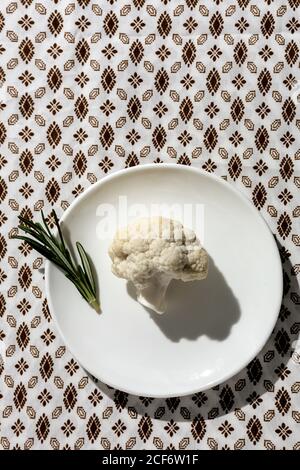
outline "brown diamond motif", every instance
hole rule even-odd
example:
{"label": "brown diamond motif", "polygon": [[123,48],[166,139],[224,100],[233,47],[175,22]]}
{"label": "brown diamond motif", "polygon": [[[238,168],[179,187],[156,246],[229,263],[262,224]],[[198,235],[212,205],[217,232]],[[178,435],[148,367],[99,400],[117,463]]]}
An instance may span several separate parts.
{"label": "brown diamond motif", "polygon": [[50,145],[54,148],[58,145],[61,139],[61,131],[59,127],[56,122],[53,122],[49,127],[47,131],[47,138]]}
{"label": "brown diamond motif", "polygon": [[220,85],[220,81],[221,81],[219,72],[214,68],[213,68],[209,73],[207,77],[206,84],[208,91],[213,95],[217,92]]}
{"label": "brown diamond motif", "polygon": [[216,131],[212,124],[206,130],[204,134],[204,144],[208,151],[211,153],[214,148],[216,147],[218,140],[218,136]]}
{"label": "brown diamond motif", "polygon": [[48,200],[52,205],[58,200],[60,193],[60,187],[56,180],[53,178],[47,183],[45,193]]}
{"label": "brown diamond motif", "polygon": [[283,386],[277,393],[275,399],[275,404],[278,411],[280,413],[284,416],[286,414],[287,414],[291,406],[291,399],[289,394],[286,389]]}
{"label": "brown diamond motif", "polygon": [[73,384],[72,383],[68,385],[65,390],[64,395],[63,401],[66,408],[69,412],[73,409],[76,404],[77,400],[77,392]]}
{"label": "brown diamond motif", "polygon": [[287,61],[287,62],[290,66],[295,64],[297,61],[299,57],[299,49],[296,43],[295,43],[293,39],[291,42],[289,42],[286,48],[285,53],[285,57]]}
{"label": "brown diamond motif", "polygon": [[[80,7],[84,8],[83,9],[88,6],[88,5],[90,2],[90,0],[77,0],[78,3]],[[111,3],[113,3],[112,1]]]}
{"label": "brown diamond motif", "polygon": [[248,5],[250,1],[251,0],[238,0],[238,3],[241,9],[244,10]]}
{"label": "brown diamond motif", "polygon": [[260,181],[255,187],[253,192],[253,196],[252,199],[254,204],[258,209],[259,210],[263,207],[266,201],[267,197],[267,193],[265,188]]}
{"label": "brown diamond motif", "polygon": [[40,361],[40,366],[39,370],[43,379],[44,379],[46,383],[48,379],[49,380],[53,372],[53,368],[54,364],[52,357],[50,356],[48,352],[42,357],[41,363]]}
{"label": "brown diamond motif", "polygon": [[2,179],[4,178],[0,178],[0,201],[4,201],[5,197],[6,199],[7,191],[7,186],[4,180]]}
{"label": "brown diamond motif", "polygon": [[245,43],[241,39],[236,45],[234,49],[234,58],[237,64],[237,65],[241,66],[245,61],[247,57],[247,47]]}
{"label": "brown diamond motif", "polygon": [[277,332],[277,333],[275,337],[275,346],[278,353],[283,357],[286,355],[289,350],[290,346],[290,338],[287,332],[282,328]]}
{"label": "brown diamond motif", "polygon": [[50,430],[50,423],[48,417],[44,414],[43,413],[37,422],[36,427],[36,433],[38,438],[41,442],[42,443],[46,440]]}
{"label": "brown diamond motif", "polygon": [[147,415],[146,415],[141,418],[141,419],[138,426],[138,433],[141,439],[144,443],[149,439],[151,435],[153,430],[153,426],[151,418]]}
{"label": "brown diamond motif", "polygon": [[291,231],[292,225],[292,223],[289,215],[287,214],[289,213],[284,212],[280,217],[277,224],[277,228],[280,236],[284,239],[286,239],[289,235]]}
{"label": "brown diamond motif", "polygon": [[275,25],[275,21],[273,15],[268,11],[263,17],[261,21],[261,30],[263,34],[267,39],[271,36],[274,31]]}
{"label": "brown diamond motif", "polygon": [[137,96],[133,96],[130,100],[127,107],[127,111],[130,118],[134,123],[139,117],[140,116],[142,107],[140,101]]}
{"label": "brown diamond motif", "polygon": [[263,370],[260,362],[258,358],[255,358],[248,364],[247,369],[247,374],[252,384],[254,385],[258,384],[262,377]]}
{"label": "brown diamond motif", "polygon": [[267,94],[271,87],[272,83],[272,78],[270,73],[265,67],[261,72],[258,78],[257,83],[259,90],[262,94],[264,96]]}
{"label": "brown diamond motif", "polygon": [[238,96],[233,102],[231,106],[231,116],[232,118],[235,122],[237,124],[240,122],[243,117],[244,113],[244,105],[241,99]]}
{"label": "brown diamond motif", "polygon": [[166,38],[169,34],[171,30],[172,26],[172,21],[169,14],[165,11],[160,16],[157,23],[157,28],[160,35],[164,38]]}
{"label": "brown diamond motif", "polygon": [[124,392],[117,390],[115,390],[114,397],[114,403],[118,411],[120,411],[125,408],[128,402],[128,394]]}
{"label": "brown diamond motif", "polygon": [[295,11],[299,6],[299,0],[289,0],[288,2],[291,8]]}
{"label": "brown diamond motif", "polygon": [[154,82],[156,90],[162,95],[166,90],[168,88],[169,82],[169,77],[165,69],[163,68],[161,68],[157,73],[155,77],[155,81]]}
{"label": "brown diamond motif", "polygon": [[34,46],[32,42],[29,38],[24,38],[20,44],[19,49],[19,53],[22,59],[26,64],[30,62],[34,54]]}
{"label": "brown diamond motif", "polygon": [[51,33],[56,37],[61,31],[63,27],[63,18],[61,14],[56,10],[52,12],[48,20],[48,26]]}
{"label": "brown diamond motif", "polygon": [[16,336],[16,340],[19,347],[22,351],[26,348],[29,343],[30,337],[30,331],[26,323],[22,322],[24,323],[21,323],[17,331]]}
{"label": "brown diamond motif", "polygon": [[285,101],[282,108],[282,115],[284,120],[289,124],[293,121],[296,115],[296,106],[294,102],[291,98],[292,97],[288,97]]}
{"label": "brown diamond motif", "polygon": [[5,72],[1,66],[0,68],[0,86],[3,85],[3,84],[6,80],[6,76]]}
{"label": "brown diamond motif", "polygon": [[34,110],[34,102],[31,96],[27,93],[25,93],[21,98],[19,104],[19,109],[23,117],[25,117],[25,119],[28,119],[32,114]]}
{"label": "brown diamond motif", "polygon": [[46,298],[43,303],[43,306],[42,311],[45,318],[49,323],[51,319],[52,318],[50,312],[47,302]]}
{"label": "brown diamond motif", "polygon": [[178,160],[178,162],[176,163],[189,166],[191,165],[191,162],[188,156],[184,153],[185,154],[182,154]]}
{"label": "brown diamond motif", "polygon": [[56,92],[60,87],[62,83],[62,75],[60,71],[56,65],[54,65],[49,71],[48,75],[47,76],[47,82],[51,90],[55,91]]}
{"label": "brown diamond motif", "polygon": [[213,14],[210,20],[209,25],[209,29],[212,35],[216,38],[220,35],[223,29],[224,21],[220,13],[217,10],[217,12]]}
{"label": "brown diamond motif", "polygon": [[1,293],[0,296],[0,317],[4,317],[3,316],[5,312],[6,306],[6,301],[3,295]]}
{"label": "brown diamond motif", "polygon": [[88,112],[88,102],[86,98],[82,95],[80,95],[77,99],[74,107],[75,113],[78,119],[81,121],[85,118]]}
{"label": "brown diamond motif", "polygon": [[99,419],[97,415],[94,413],[89,419],[87,423],[86,431],[89,439],[92,443],[94,443],[98,437],[100,433],[101,428],[101,424]]}
{"label": "brown diamond motif", "polygon": [[164,146],[166,142],[166,139],[167,135],[165,130],[160,123],[155,129],[153,133],[152,140],[153,144],[156,149],[161,150]]}
{"label": "brown diamond motif", "polygon": [[196,442],[200,442],[204,437],[206,432],[206,424],[204,419],[201,415],[197,415],[192,422],[191,427],[191,429],[192,435]]}
{"label": "brown diamond motif", "polygon": [[24,407],[26,402],[27,394],[25,386],[21,383],[19,384],[18,384],[16,388],[15,388],[13,401],[17,410],[20,411]]}
{"label": "brown diamond motif", "polygon": [[229,162],[228,167],[229,174],[234,181],[240,176],[242,169],[242,164],[240,159],[238,155],[234,155]]}
{"label": "brown diamond motif", "polygon": [[117,31],[119,22],[117,17],[115,13],[111,11],[106,15],[106,16],[103,24],[105,33],[110,37],[112,37],[116,32]]}
{"label": "brown diamond motif", "polygon": [[6,254],[7,250],[7,243],[5,239],[1,233],[0,235],[0,259],[3,259]]}
{"label": "brown diamond motif", "polygon": [[25,149],[21,154],[19,160],[20,167],[23,173],[27,176],[32,170],[34,165],[33,164],[34,160],[32,155],[30,151],[27,149]]}
{"label": "brown diamond motif", "polygon": [[0,11],[0,32],[1,32],[5,24],[5,19],[2,13]]}
{"label": "brown diamond motif", "polygon": [[173,412],[177,409],[180,403],[180,399],[177,397],[170,397],[172,398],[168,398],[166,401],[167,406],[170,411]]}
{"label": "brown diamond motif", "polygon": [[113,69],[112,69],[109,65],[104,71],[101,78],[101,83],[104,89],[107,93],[111,92],[114,87],[116,83],[116,75]]}
{"label": "brown diamond motif", "polygon": [[87,168],[87,161],[85,156],[81,150],[75,155],[75,157],[73,161],[73,168],[76,174],[80,177],[83,175]]}
{"label": "brown diamond motif", "polygon": [[32,276],[31,271],[28,265],[26,264],[24,264],[21,268],[19,272],[18,279],[21,287],[25,290],[27,290],[30,286],[32,280]]}
{"label": "brown diamond motif", "polygon": [[199,0],[186,0],[186,3],[188,7],[192,10],[195,8]]}
{"label": "brown diamond motif", "polygon": [[7,134],[6,129],[3,123],[1,121],[0,123],[0,144],[3,144],[5,141]]}
{"label": "brown diamond motif", "polygon": [[261,153],[266,149],[269,143],[269,136],[267,131],[265,127],[263,126],[261,126],[257,131],[255,137],[255,143],[257,148],[260,152]]}
{"label": "brown diamond motif", "polygon": [[182,120],[186,123],[190,120],[193,114],[193,104],[189,97],[185,97],[180,106],[180,110],[179,113]]}
{"label": "brown diamond motif", "polygon": [[294,164],[291,158],[287,155],[282,159],[282,160],[280,163],[280,174],[283,179],[287,182],[291,177],[293,174],[294,168]]}
{"label": "brown diamond motif", "polygon": [[182,53],[182,58],[185,64],[188,66],[192,65],[196,57],[196,48],[192,41],[190,39],[185,45],[183,48]]}
{"label": "brown diamond motif", "polygon": [[90,55],[90,48],[86,40],[85,39],[81,39],[77,45],[75,49],[75,51],[76,57],[80,64],[83,65],[85,64],[88,59]]}
{"label": "brown diamond motif", "polygon": [[132,44],[130,48],[130,52],[129,55],[132,62],[136,65],[141,62],[142,59],[144,55],[144,49],[140,41],[137,38]]}
{"label": "brown diamond motif", "polygon": [[248,424],[247,425],[247,434],[251,442],[255,445],[258,443],[262,435],[262,426],[259,419],[254,415],[253,418],[250,419]]}
{"label": "brown diamond motif", "polygon": [[34,219],[33,218],[33,216],[32,212],[29,207],[25,206],[21,211],[21,216],[30,220]]}
{"label": "brown diamond motif", "polygon": [[133,167],[139,165],[139,161],[138,158],[134,152],[131,152],[128,156],[125,162],[125,168]]}
{"label": "brown diamond motif", "polygon": [[107,150],[112,144],[114,140],[114,132],[110,124],[108,123],[106,123],[102,128],[99,135],[102,146]]}

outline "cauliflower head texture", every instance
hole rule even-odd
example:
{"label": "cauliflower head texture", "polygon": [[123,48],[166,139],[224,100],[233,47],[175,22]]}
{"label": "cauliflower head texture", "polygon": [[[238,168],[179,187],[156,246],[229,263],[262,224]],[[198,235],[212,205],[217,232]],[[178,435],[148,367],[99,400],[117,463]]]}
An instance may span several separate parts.
{"label": "cauliflower head texture", "polygon": [[185,282],[206,279],[208,271],[208,255],[193,231],[184,227],[181,223],[175,220],[161,217],[139,219],[126,227],[117,231],[109,250],[109,254],[112,261],[112,272],[117,276],[132,282],[137,290],[137,300],[142,304],[158,313],[163,313],[166,309],[165,295],[169,284],[172,279],[181,280]]}

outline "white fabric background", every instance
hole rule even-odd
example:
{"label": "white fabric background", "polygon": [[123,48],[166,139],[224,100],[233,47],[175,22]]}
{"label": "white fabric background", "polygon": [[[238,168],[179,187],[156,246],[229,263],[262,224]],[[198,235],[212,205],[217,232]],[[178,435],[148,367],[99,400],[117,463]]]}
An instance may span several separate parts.
{"label": "white fabric background", "polygon": [[[3,0],[0,6],[0,173],[0,262],[1,415],[0,442],[3,448],[61,449],[65,448],[192,449],[299,449],[300,400],[299,355],[294,349],[299,333],[299,201],[299,114],[288,121],[283,111],[285,102],[290,98],[297,107],[299,51],[299,16],[297,0],[251,2],[247,0],[205,1],[94,1],[84,0],[62,1]],[[144,399],[120,393],[96,382],[79,367],[64,346],[46,307],[44,280],[40,270],[44,263],[36,253],[24,251],[17,242],[9,239],[17,224],[17,215],[24,212],[37,218],[41,207],[48,216],[53,206],[60,215],[79,193],[109,173],[134,164],[150,163],[154,161],[186,163],[213,172],[239,188],[258,207],[277,239],[282,254],[285,288],[282,310],[273,334],[259,357],[246,369],[227,383],[201,394],[174,400]],[[136,39],[142,44],[144,56],[136,66],[130,58],[130,48]],[[165,39],[159,31],[158,22],[163,12],[168,12],[172,25]],[[141,112],[135,123],[130,116],[128,105],[134,95],[140,100]],[[116,83],[110,92],[102,85],[103,75],[109,66],[113,71]],[[161,94],[156,87],[157,72],[163,68],[168,76],[168,86]],[[185,121],[180,114],[180,105],[186,97],[190,98],[193,108],[191,117]],[[214,95],[209,88],[209,74],[214,68],[219,72],[220,84]],[[162,148],[156,148],[153,139],[158,125],[164,129],[167,138]],[[101,131],[107,123],[113,131],[113,141],[106,147],[100,139]],[[195,59],[189,64],[185,62],[184,49],[189,40],[195,47]],[[84,61],[75,54],[81,39],[88,43],[89,55]],[[240,41],[246,45],[246,56],[241,64],[235,59],[235,48]],[[238,96],[244,105],[243,116],[236,121],[232,106]],[[217,35],[210,27],[216,11],[223,18],[223,26]],[[215,130],[217,141],[213,150],[204,143],[209,127]],[[117,17],[117,29],[113,32],[103,27],[111,11]],[[259,90],[260,74],[265,68],[271,75],[271,84]],[[263,150],[256,141],[262,126],[268,134],[268,141]],[[76,113],[80,96],[85,97],[88,108],[85,116]],[[106,116],[100,106],[108,100],[115,106],[110,115]],[[211,119],[205,110],[212,101],[220,110]],[[55,144],[48,136],[55,122],[60,137]],[[140,135],[138,142],[132,145],[126,136],[134,129]],[[160,101],[167,107],[166,113],[159,118],[154,109]],[[263,118],[256,110],[264,102],[269,108],[269,114]],[[275,24],[265,31],[263,24],[268,11]],[[109,43],[117,52],[108,60],[103,51]],[[134,89],[129,80],[135,72],[143,81]],[[265,61],[259,53],[266,45],[273,54]],[[157,52],[163,46],[171,52],[163,62]],[[29,41],[30,58],[21,53],[23,41]],[[54,66],[60,71],[55,89],[51,80]],[[138,18],[145,24],[138,33],[131,24]],[[76,78],[83,72],[88,80],[81,89]],[[246,82],[238,89],[233,82],[239,73]],[[194,81],[188,90],[182,82],[188,73]],[[27,94],[33,99],[30,107],[24,112],[24,98]],[[190,142],[184,146],[180,137],[185,130],[190,136]],[[21,77],[26,70],[33,78],[27,86]],[[208,51],[219,48],[220,55],[214,62]],[[191,33],[185,24],[191,18],[197,22]],[[87,135],[80,143],[76,135],[81,127]],[[238,131],[243,140],[234,145],[232,135]],[[243,33],[236,24],[243,19],[248,25]],[[54,58],[50,51],[55,43],[60,51]],[[89,24],[81,31],[82,15]],[[293,142],[287,142],[287,131],[295,138]],[[53,100],[60,104],[54,115]],[[291,87],[286,81],[291,74]]]}

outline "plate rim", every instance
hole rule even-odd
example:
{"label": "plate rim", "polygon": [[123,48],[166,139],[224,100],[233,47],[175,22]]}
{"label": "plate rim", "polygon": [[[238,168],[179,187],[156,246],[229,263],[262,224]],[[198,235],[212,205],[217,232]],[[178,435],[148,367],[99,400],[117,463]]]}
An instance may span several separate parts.
{"label": "plate rim", "polygon": [[68,349],[82,367],[89,373],[105,384],[109,386],[135,396],[150,396],[154,398],[169,398],[177,396],[188,396],[203,391],[208,390],[229,380],[239,373],[259,354],[268,341],[277,322],[282,301],[283,291],[283,276],[282,265],[278,248],[275,238],[271,230],[266,221],[248,198],[237,188],[218,176],[207,172],[203,169],[191,166],[180,165],[173,163],[148,163],[133,167],[121,169],[105,176],[85,190],[76,198],[64,212],[60,219],[60,223],[64,221],[72,210],[91,194],[96,191],[101,185],[121,176],[127,172],[136,173],[153,169],[157,170],[164,169],[175,169],[180,172],[182,170],[194,173],[199,174],[219,183],[234,193],[237,197],[241,198],[248,207],[263,223],[269,234],[270,242],[273,246],[274,250],[274,254],[280,276],[278,279],[278,285],[276,305],[276,315],[274,312],[274,319],[271,325],[266,332],[261,342],[256,346],[255,351],[251,356],[234,370],[224,375],[220,380],[216,379],[210,381],[204,386],[196,388],[186,392],[180,393],[149,394],[145,391],[132,390],[128,387],[119,386],[107,380],[103,380],[98,373],[95,374],[91,368],[84,365],[78,358],[69,342],[60,327],[53,305],[50,293],[50,288],[49,271],[51,267],[51,262],[46,259],[45,268],[45,293],[51,316],[62,339]]}

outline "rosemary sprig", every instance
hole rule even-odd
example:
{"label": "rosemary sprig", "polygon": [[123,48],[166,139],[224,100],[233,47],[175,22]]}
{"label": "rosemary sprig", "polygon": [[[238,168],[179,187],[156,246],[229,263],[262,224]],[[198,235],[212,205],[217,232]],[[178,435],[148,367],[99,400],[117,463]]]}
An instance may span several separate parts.
{"label": "rosemary sprig", "polygon": [[96,285],[91,266],[88,256],[82,245],[76,241],[76,247],[80,258],[81,264],[77,264],[71,255],[61,230],[57,216],[53,209],[53,214],[58,236],[56,237],[52,234],[47,224],[42,210],[41,212],[43,224],[38,222],[34,222],[19,215],[20,224],[19,229],[31,236],[17,235],[11,238],[25,240],[28,244],[42,255],[62,269],[65,275],[75,286],[85,300],[98,312],[100,311],[100,305],[97,299],[96,290]]}

